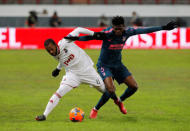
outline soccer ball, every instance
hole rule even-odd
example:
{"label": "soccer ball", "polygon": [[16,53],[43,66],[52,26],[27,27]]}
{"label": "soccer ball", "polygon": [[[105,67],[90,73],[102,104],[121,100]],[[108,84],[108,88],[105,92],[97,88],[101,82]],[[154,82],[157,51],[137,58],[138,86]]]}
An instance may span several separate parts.
{"label": "soccer ball", "polygon": [[82,121],[84,118],[84,114],[83,110],[78,107],[76,107],[72,109],[71,110],[69,114],[69,117],[72,122],[82,122]]}

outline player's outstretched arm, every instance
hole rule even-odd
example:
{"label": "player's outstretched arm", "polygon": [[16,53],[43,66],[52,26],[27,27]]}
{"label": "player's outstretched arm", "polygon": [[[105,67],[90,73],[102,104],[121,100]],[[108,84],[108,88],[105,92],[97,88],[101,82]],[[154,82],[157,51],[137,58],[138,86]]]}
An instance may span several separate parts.
{"label": "player's outstretched arm", "polygon": [[94,32],[94,34],[92,35],[83,36],[79,37],[71,36],[64,37],[64,38],[69,40],[73,40],[76,41],[74,40],[83,41],[96,40],[103,40],[107,38],[106,34],[103,32]]}
{"label": "player's outstretched arm", "polygon": [[75,29],[65,37],[63,38],[71,41],[74,41],[79,40],[79,34],[86,34],[90,36],[93,36],[94,34],[94,32],[85,28],[79,27]]}
{"label": "player's outstretched arm", "polygon": [[85,28],[79,27],[75,29],[70,33],[69,34],[68,36],[71,36],[76,37],[80,35],[78,34],[84,34],[91,35],[91,37],[94,33],[94,32]]}
{"label": "player's outstretched arm", "polygon": [[93,40],[94,39],[93,36],[89,35],[85,36],[78,37],[74,36],[68,36],[63,38],[69,40],[74,41],[84,41]]}
{"label": "player's outstretched arm", "polygon": [[162,30],[171,30],[177,27],[178,27],[177,23],[173,21],[172,21],[167,24],[162,26],[154,27],[143,28],[139,28],[134,30],[132,35],[141,34],[151,33],[154,32]]}
{"label": "player's outstretched arm", "polygon": [[71,41],[75,41],[79,40],[79,37],[77,36],[67,36],[65,37],[64,38],[64,39],[71,40]]}

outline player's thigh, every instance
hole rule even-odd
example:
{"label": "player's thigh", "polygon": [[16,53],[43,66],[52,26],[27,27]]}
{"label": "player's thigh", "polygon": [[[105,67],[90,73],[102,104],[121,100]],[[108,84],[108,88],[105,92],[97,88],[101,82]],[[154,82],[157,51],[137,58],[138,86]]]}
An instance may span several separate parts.
{"label": "player's thigh", "polygon": [[122,65],[118,66],[118,67],[114,69],[113,74],[114,74],[114,78],[119,84],[124,83],[125,83],[125,80],[127,77],[132,75],[131,72],[127,69],[128,68],[123,65]]}
{"label": "player's thigh", "polygon": [[103,67],[98,67],[97,70],[98,68],[98,72],[103,80],[106,88],[109,92],[111,92],[115,91],[115,88],[112,77],[113,77],[112,70],[110,68],[102,66]]}
{"label": "player's thigh", "polygon": [[109,92],[115,92],[115,88],[113,79],[111,78],[113,77],[107,77],[104,79],[104,83],[106,88]]}
{"label": "player's thigh", "polygon": [[124,81],[125,84],[130,87],[134,88],[138,88],[137,83],[135,79],[131,74],[130,76],[126,77]]}
{"label": "player's thigh", "polygon": [[97,89],[99,91],[103,93],[104,91],[105,93],[105,88],[104,83],[101,77],[100,76],[93,67],[91,68],[87,71],[80,75],[79,74],[80,80],[81,83],[85,83],[91,85]]}
{"label": "player's thigh", "polygon": [[75,74],[71,73],[66,73],[65,77],[64,75],[60,84],[60,86],[56,92],[57,93],[61,96],[65,95],[65,94],[74,88],[75,88],[80,85],[80,82],[78,78]]}
{"label": "player's thigh", "polygon": [[57,90],[55,94],[60,98],[66,94],[67,93],[69,92],[74,88],[66,84],[61,84],[59,88]]}

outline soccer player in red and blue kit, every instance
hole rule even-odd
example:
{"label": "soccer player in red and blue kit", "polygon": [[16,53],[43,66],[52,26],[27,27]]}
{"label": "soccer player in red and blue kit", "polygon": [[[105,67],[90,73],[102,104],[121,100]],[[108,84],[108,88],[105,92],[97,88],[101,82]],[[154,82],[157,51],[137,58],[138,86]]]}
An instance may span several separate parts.
{"label": "soccer player in red and blue kit", "polygon": [[[135,29],[130,27],[126,28],[124,22],[124,18],[120,16],[117,16],[112,19],[112,27],[106,28],[108,29],[103,30],[103,32],[97,32],[92,36],[70,37],[64,37],[67,39],[83,41],[92,40],[96,39],[97,40],[103,40],[101,51],[98,61],[97,66],[98,71],[103,80],[107,90],[101,97],[99,101],[95,107],[91,110],[90,117],[91,118],[93,119],[97,117],[98,110],[108,101],[110,97],[114,100],[115,104],[119,105],[120,111],[124,114],[128,113],[127,112],[122,102],[132,95],[137,91],[138,87],[137,83],[132,75],[125,65],[124,66],[121,60],[122,58],[121,52],[125,44],[127,39],[131,36],[139,34],[151,33],[156,31],[165,30],[171,30],[177,27],[177,26],[176,22],[170,22],[166,25],[162,26],[145,28],[141,28]],[[114,80],[116,80],[119,84],[123,83],[128,87],[120,97],[118,98],[115,93],[115,87],[113,81]]]}

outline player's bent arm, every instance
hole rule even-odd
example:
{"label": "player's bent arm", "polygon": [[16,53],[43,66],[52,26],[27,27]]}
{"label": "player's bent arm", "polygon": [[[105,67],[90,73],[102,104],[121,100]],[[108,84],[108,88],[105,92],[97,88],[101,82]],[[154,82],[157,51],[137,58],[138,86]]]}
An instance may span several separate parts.
{"label": "player's bent arm", "polygon": [[109,35],[103,32],[94,32],[94,34],[93,35],[81,36],[82,37],[70,36],[64,37],[65,39],[72,40],[84,41],[95,40],[104,40],[108,38],[108,36],[106,35]]}
{"label": "player's bent arm", "polygon": [[91,35],[91,37],[94,33],[94,32],[85,28],[79,27],[75,29],[70,33],[69,34],[68,36],[79,36],[79,34],[84,34]]}
{"label": "player's bent arm", "polygon": [[92,36],[86,35],[88,36],[83,36],[79,37],[78,41],[85,41],[94,40],[94,37]]}
{"label": "player's bent arm", "polygon": [[108,34],[107,34],[103,32],[94,32],[94,35],[92,36],[87,36],[79,37],[79,39],[77,40],[82,41],[95,40],[104,40],[108,38]]}

